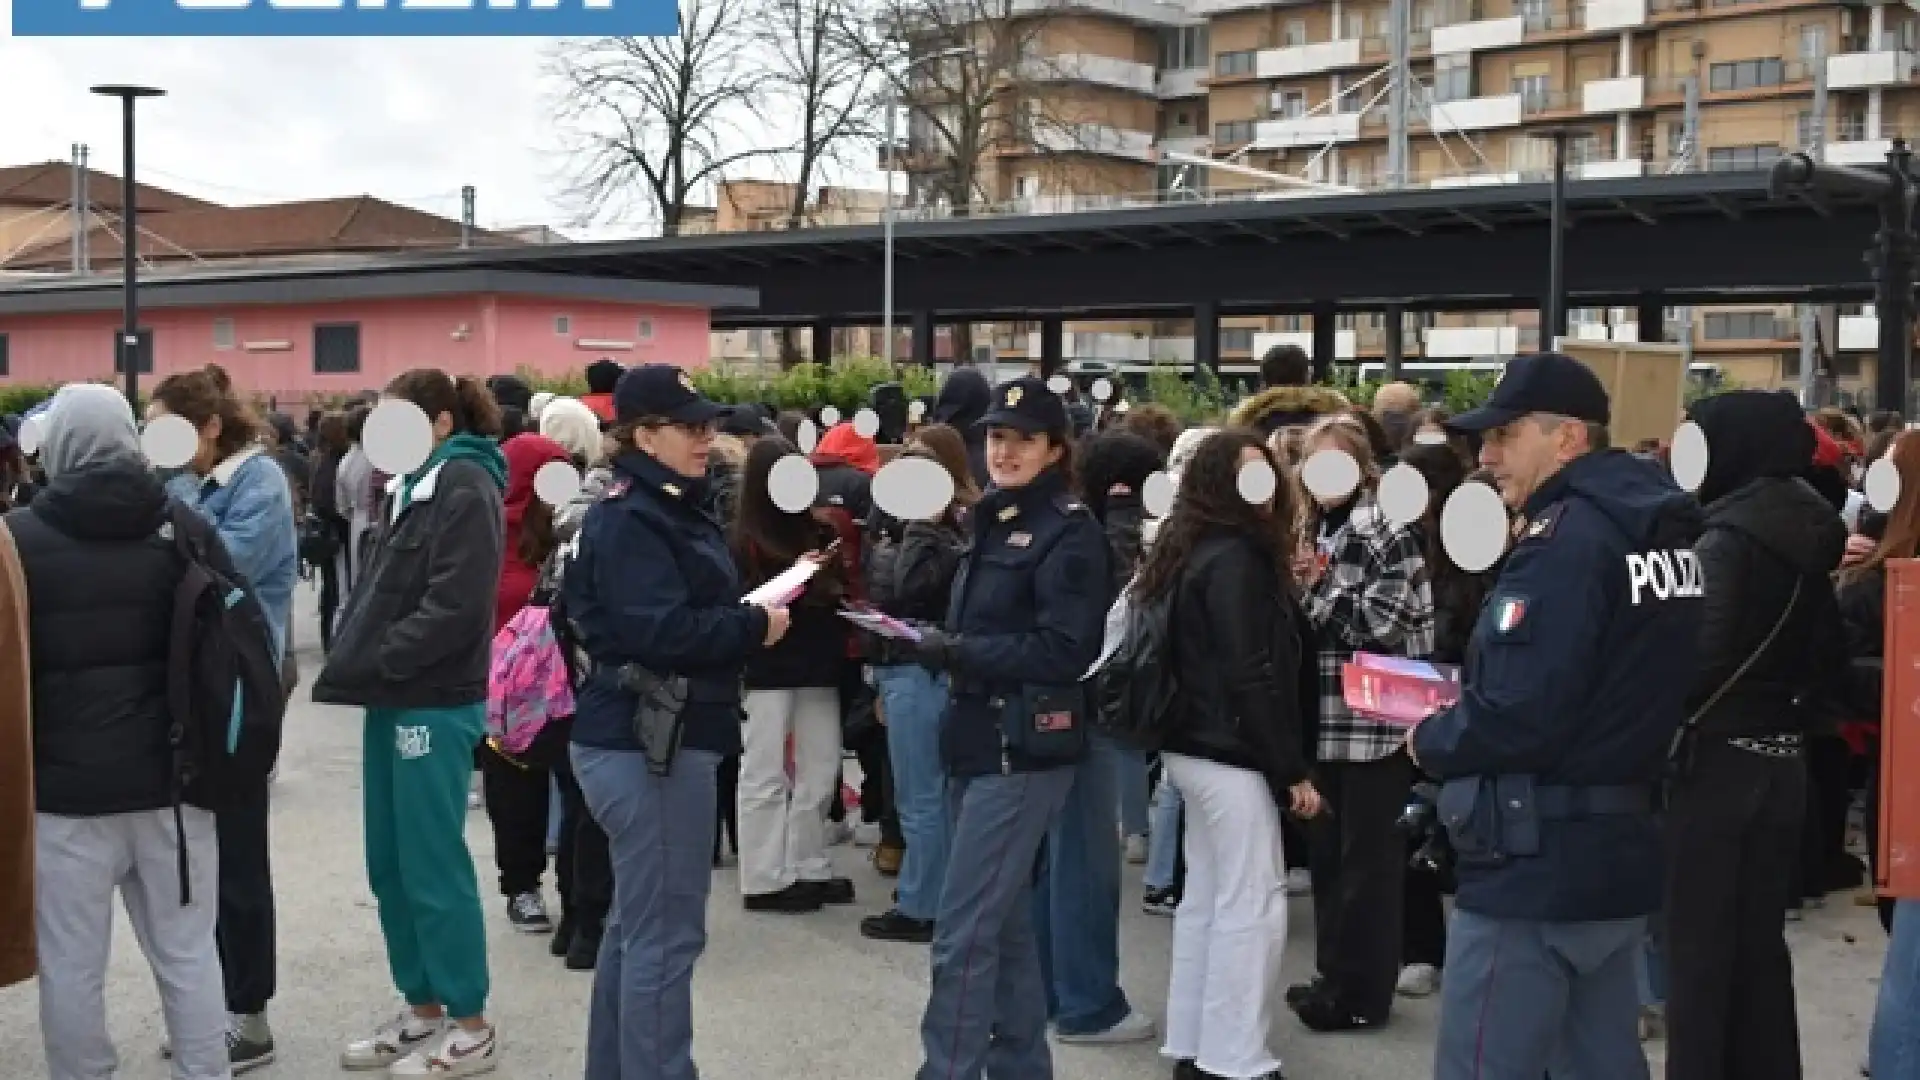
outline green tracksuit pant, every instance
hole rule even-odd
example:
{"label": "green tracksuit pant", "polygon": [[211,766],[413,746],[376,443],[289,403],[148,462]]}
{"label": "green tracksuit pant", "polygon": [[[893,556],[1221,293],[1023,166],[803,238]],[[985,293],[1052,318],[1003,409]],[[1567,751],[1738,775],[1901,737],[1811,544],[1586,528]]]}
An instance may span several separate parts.
{"label": "green tracksuit pant", "polygon": [[464,834],[475,748],[484,734],[485,704],[447,708],[396,710],[367,709],[363,752],[365,849],[369,883],[375,895],[393,982],[410,1005],[440,1004],[456,1019],[482,1015],[490,987],[483,916],[475,870]]}

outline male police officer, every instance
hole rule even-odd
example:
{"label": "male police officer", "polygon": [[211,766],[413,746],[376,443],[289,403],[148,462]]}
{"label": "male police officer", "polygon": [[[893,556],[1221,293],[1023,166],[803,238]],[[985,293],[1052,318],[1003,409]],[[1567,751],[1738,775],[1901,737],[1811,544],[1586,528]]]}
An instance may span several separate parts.
{"label": "male police officer", "polygon": [[1506,505],[1526,518],[1471,636],[1461,700],[1418,725],[1408,743],[1421,768],[1444,782],[1439,808],[1459,854],[1457,902],[1447,952],[1435,1080],[1541,1080],[1551,1067],[1555,1080],[1644,1080],[1649,1073],[1637,1036],[1636,966],[1648,915],[1660,907],[1662,854],[1654,797],[1694,671],[1702,586],[1690,548],[1702,528],[1700,510],[1657,465],[1608,448],[1609,400],[1594,374],[1559,353],[1515,357],[1487,405],[1457,418],[1452,426],[1482,435],[1481,464],[1494,476]]}

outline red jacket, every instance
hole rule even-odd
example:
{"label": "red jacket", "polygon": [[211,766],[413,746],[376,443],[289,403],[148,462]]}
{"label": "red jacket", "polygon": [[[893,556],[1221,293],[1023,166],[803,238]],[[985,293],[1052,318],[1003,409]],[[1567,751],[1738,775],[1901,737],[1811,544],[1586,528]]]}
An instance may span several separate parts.
{"label": "red jacket", "polygon": [[539,580],[540,567],[526,562],[520,554],[521,528],[526,514],[535,497],[534,480],[540,468],[552,461],[568,462],[570,456],[558,443],[537,434],[525,433],[508,440],[500,446],[508,466],[508,483],[505,495],[505,550],[497,594],[494,633],[498,633],[527,602]]}

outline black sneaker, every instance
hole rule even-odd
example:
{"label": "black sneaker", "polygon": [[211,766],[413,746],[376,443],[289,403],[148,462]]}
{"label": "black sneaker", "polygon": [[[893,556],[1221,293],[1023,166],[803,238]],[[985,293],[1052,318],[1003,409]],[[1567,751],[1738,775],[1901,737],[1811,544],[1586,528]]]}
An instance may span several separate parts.
{"label": "black sneaker", "polygon": [[272,1034],[263,1015],[235,1016],[227,1034],[231,1073],[237,1075],[267,1065],[275,1059],[275,1049]]}
{"label": "black sneaker", "polygon": [[934,933],[934,921],[915,919],[904,915],[896,909],[892,909],[883,914],[862,919],[859,930],[863,936],[875,940],[914,943],[930,943]]}
{"label": "black sneaker", "polygon": [[526,892],[511,897],[507,904],[509,921],[515,930],[530,934],[551,933],[553,926],[540,895],[536,892]]}
{"label": "black sneaker", "polygon": [[575,935],[575,930],[572,920],[563,913],[550,942],[550,954],[555,957],[565,957],[569,954],[572,941]]}
{"label": "black sneaker", "polygon": [[1180,899],[1178,892],[1171,887],[1156,889],[1147,889],[1143,895],[1143,910],[1149,914],[1164,916],[1173,916],[1176,912]]}
{"label": "black sneaker", "polygon": [[1375,1029],[1384,1025],[1384,1019],[1378,1020],[1362,1016],[1329,993],[1315,993],[1293,1006],[1298,1019],[1310,1030],[1319,1033],[1329,1033]]}
{"label": "black sneaker", "polygon": [[573,933],[565,959],[565,965],[568,970],[586,972],[594,970],[597,962],[597,957],[602,945],[603,931],[599,926],[583,925]]}
{"label": "black sneaker", "polygon": [[819,911],[824,902],[819,892],[808,883],[797,882],[776,892],[750,895],[743,897],[743,905],[747,911],[781,913],[809,913]]}
{"label": "black sneaker", "polygon": [[836,877],[821,881],[813,881],[797,883],[814,891],[819,898],[822,905],[849,905],[855,903],[855,890],[850,878]]}
{"label": "black sneaker", "polygon": [[1286,990],[1284,996],[1285,1003],[1290,1007],[1297,1007],[1308,998],[1325,994],[1329,984],[1323,975],[1315,975],[1309,982],[1290,986]]}

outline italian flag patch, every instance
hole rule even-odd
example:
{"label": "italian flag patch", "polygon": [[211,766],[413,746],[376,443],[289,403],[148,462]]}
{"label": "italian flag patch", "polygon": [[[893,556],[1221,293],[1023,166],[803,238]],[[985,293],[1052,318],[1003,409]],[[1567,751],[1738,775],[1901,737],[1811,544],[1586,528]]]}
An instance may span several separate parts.
{"label": "italian flag patch", "polygon": [[1510,633],[1522,623],[1527,610],[1527,602],[1523,598],[1510,597],[1500,600],[1496,613],[1496,626],[1499,633],[1504,634]]}

